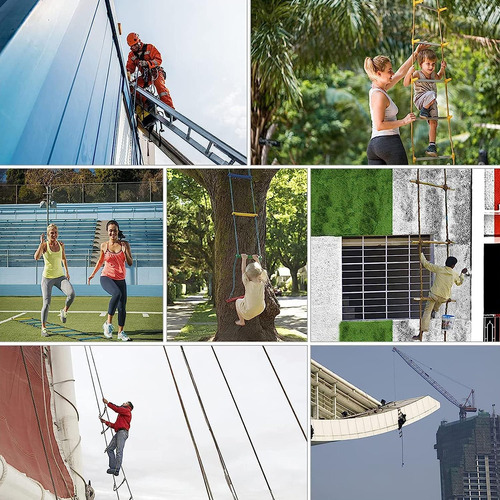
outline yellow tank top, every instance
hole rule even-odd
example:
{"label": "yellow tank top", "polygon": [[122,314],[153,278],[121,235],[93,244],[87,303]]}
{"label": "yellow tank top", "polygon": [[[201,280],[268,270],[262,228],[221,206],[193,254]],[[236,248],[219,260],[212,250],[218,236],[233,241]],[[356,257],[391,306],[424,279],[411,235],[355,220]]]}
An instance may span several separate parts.
{"label": "yellow tank top", "polygon": [[58,242],[59,246],[59,250],[55,252],[51,251],[49,242],[47,242],[46,250],[43,254],[44,262],[45,263],[43,273],[43,277],[51,279],[60,277],[64,275],[62,264],[62,245]]}

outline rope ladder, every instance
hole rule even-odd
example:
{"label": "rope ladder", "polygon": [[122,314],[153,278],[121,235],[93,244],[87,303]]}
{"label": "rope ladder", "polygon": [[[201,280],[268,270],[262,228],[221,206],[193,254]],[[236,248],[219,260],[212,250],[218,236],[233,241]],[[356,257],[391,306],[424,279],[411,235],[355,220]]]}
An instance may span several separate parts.
{"label": "rope ladder", "polygon": [[[441,15],[448,7],[440,7],[440,0],[435,0],[435,8],[428,5],[424,4],[424,0],[412,0],[413,7],[412,26],[412,52],[414,52],[416,45],[423,44],[441,48],[441,61],[445,61],[445,48],[449,42],[444,42]],[[412,158],[413,164],[426,161],[447,160],[451,160],[452,164],[455,165],[455,155],[451,130],[451,118],[448,93],[448,85],[452,78],[446,78],[446,69],[444,69],[443,75],[441,80],[424,80],[430,83],[440,83],[444,84],[446,103],[446,116],[431,117],[430,120],[446,120],[451,153],[450,155],[427,156],[419,157],[416,156],[414,139],[414,123],[410,122]],[[416,30],[417,8],[436,13],[439,32],[439,43],[426,42],[416,37]],[[413,110],[414,104],[414,85],[420,78],[412,78],[410,88],[410,110]]]}

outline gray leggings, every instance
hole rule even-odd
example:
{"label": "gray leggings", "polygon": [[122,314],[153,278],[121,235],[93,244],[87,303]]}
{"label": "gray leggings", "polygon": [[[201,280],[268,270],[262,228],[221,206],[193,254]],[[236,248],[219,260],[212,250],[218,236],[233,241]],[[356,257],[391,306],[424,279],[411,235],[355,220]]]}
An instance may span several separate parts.
{"label": "gray leggings", "polygon": [[369,143],[367,150],[368,164],[371,165],[408,165],[407,155],[399,135],[391,135],[387,136],[380,136],[372,138]]}
{"label": "gray leggings", "polygon": [[54,285],[63,292],[67,296],[65,305],[69,307],[75,299],[75,293],[73,287],[65,275],[57,278],[50,278],[42,277],[41,287],[43,300],[43,304],[41,312],[41,317],[42,323],[46,323],[48,315],[51,299],[52,289]]}

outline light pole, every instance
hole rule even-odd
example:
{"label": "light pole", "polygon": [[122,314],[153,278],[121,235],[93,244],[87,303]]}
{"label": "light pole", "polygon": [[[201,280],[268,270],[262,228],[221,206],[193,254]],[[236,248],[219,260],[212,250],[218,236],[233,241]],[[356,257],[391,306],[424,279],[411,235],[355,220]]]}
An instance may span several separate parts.
{"label": "light pole", "polygon": [[49,224],[49,211],[50,207],[55,208],[57,205],[56,201],[51,199],[53,195],[54,191],[58,188],[52,189],[51,185],[47,185],[46,188],[45,199],[41,201],[39,205],[41,209],[46,207],[46,211],[47,227]]}

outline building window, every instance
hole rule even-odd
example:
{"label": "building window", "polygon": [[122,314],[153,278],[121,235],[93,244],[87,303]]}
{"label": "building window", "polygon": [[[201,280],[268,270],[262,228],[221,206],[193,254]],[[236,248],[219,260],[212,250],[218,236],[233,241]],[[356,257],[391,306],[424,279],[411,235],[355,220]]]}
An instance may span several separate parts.
{"label": "building window", "polygon": [[[413,299],[420,297],[420,269],[418,245],[410,242],[418,240],[418,235],[406,235],[402,236],[366,236],[342,239],[342,317],[344,321],[353,320],[414,319],[419,319],[419,302]],[[424,296],[427,296],[431,283],[430,273],[424,269],[423,278]],[[430,245],[423,245],[423,251],[427,259],[430,260]],[[430,235],[422,235],[423,240],[431,240]]]}

